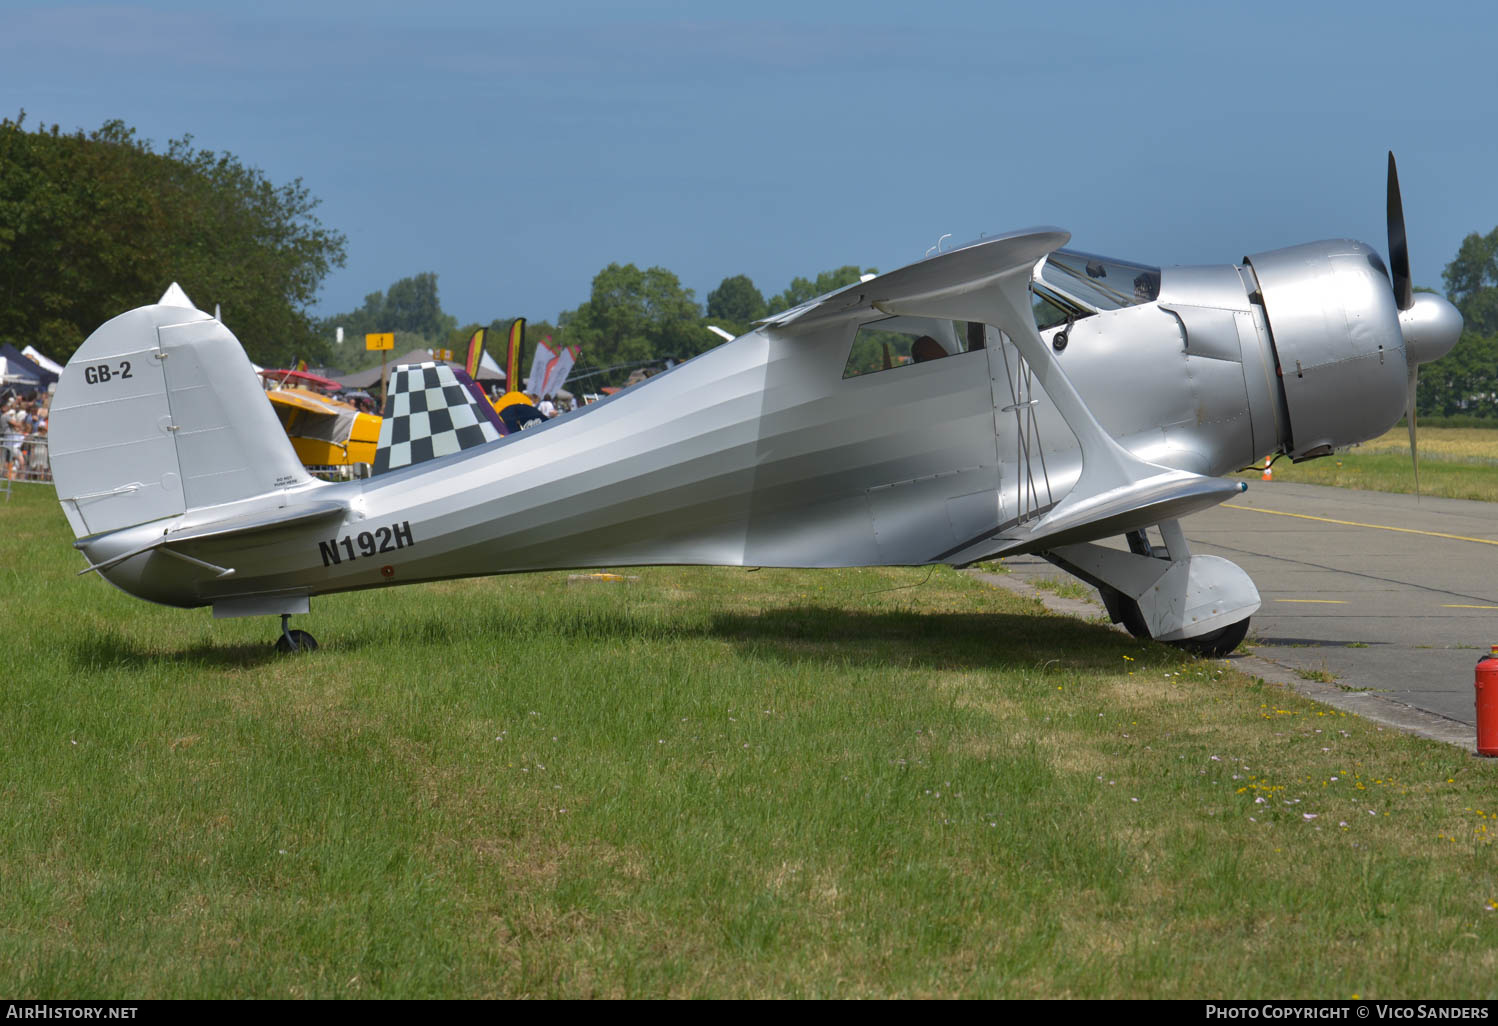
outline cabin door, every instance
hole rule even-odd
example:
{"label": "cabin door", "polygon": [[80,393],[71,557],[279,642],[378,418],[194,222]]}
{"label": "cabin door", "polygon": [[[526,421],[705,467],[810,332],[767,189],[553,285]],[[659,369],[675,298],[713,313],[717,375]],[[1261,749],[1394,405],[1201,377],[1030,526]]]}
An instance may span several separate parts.
{"label": "cabin door", "polygon": [[885,440],[874,468],[883,480],[867,489],[879,561],[891,564],[960,563],[961,553],[997,532],[1002,522],[999,452],[994,430],[993,389],[983,326],[936,318],[896,316],[861,326],[846,373],[849,391],[871,389],[864,406],[878,412],[879,433]]}
{"label": "cabin door", "polygon": [[998,450],[1000,523],[1005,529],[1042,517],[1064,494],[1057,481],[1056,453],[1058,445],[1075,444],[1017,347],[997,327],[985,327],[995,435]]}

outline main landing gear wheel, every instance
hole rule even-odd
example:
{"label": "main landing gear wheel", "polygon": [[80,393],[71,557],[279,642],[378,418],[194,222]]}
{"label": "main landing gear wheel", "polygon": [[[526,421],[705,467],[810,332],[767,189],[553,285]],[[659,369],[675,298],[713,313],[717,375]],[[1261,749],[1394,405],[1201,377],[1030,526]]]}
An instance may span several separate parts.
{"label": "main landing gear wheel", "polygon": [[1200,657],[1217,658],[1230,654],[1243,641],[1247,634],[1250,618],[1244,619],[1204,635],[1182,640],[1169,642],[1173,646]]}
{"label": "main landing gear wheel", "polygon": [[282,633],[275,643],[276,652],[285,654],[317,651],[318,643],[310,633],[300,630],[290,630],[287,625],[290,614],[282,614]]}
{"label": "main landing gear wheel", "polygon": [[[1165,643],[1199,657],[1216,658],[1226,656],[1238,647],[1247,635],[1250,618],[1245,619],[1206,634],[1191,638]],[[1150,640],[1151,636],[1139,606],[1134,600],[1123,597],[1121,601],[1121,623],[1132,636],[1141,640]]]}

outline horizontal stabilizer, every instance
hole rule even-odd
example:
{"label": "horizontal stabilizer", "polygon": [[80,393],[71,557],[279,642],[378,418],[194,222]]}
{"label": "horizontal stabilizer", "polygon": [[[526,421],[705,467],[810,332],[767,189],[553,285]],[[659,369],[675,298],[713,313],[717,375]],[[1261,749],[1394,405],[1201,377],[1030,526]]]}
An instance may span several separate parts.
{"label": "horizontal stabilizer", "polygon": [[230,535],[247,535],[265,530],[343,516],[349,509],[343,502],[321,501],[313,503],[279,508],[264,512],[251,513],[198,523],[164,534],[164,543],[222,537]]}
{"label": "horizontal stabilizer", "polygon": [[[277,508],[269,511],[248,513],[189,525],[176,530],[168,530],[148,543],[118,554],[79,571],[79,575],[108,569],[135,556],[158,549],[167,549],[175,543],[251,535],[258,532],[328,519],[341,518],[349,512],[347,506],[340,502],[323,502]],[[98,536],[79,539],[74,548],[84,549],[95,543]]]}

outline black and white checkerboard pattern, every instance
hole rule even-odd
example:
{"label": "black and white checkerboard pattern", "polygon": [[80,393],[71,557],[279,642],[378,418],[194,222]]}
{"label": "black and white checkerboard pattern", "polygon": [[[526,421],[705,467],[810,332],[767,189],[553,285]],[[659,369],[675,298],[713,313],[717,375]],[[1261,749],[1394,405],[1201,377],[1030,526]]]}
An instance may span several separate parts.
{"label": "black and white checkerboard pattern", "polygon": [[501,434],[476,406],[477,399],[459,380],[451,367],[439,361],[395,367],[391,376],[373,471],[375,475],[457,452],[499,439]]}

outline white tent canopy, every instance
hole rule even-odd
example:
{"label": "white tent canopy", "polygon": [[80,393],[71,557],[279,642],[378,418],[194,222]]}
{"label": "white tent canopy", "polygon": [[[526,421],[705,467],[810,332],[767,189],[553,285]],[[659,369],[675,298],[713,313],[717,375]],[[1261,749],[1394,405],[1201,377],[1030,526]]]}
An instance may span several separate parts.
{"label": "white tent canopy", "polygon": [[21,349],[23,355],[45,369],[60,376],[64,368],[41,353],[34,346],[28,345]]}

